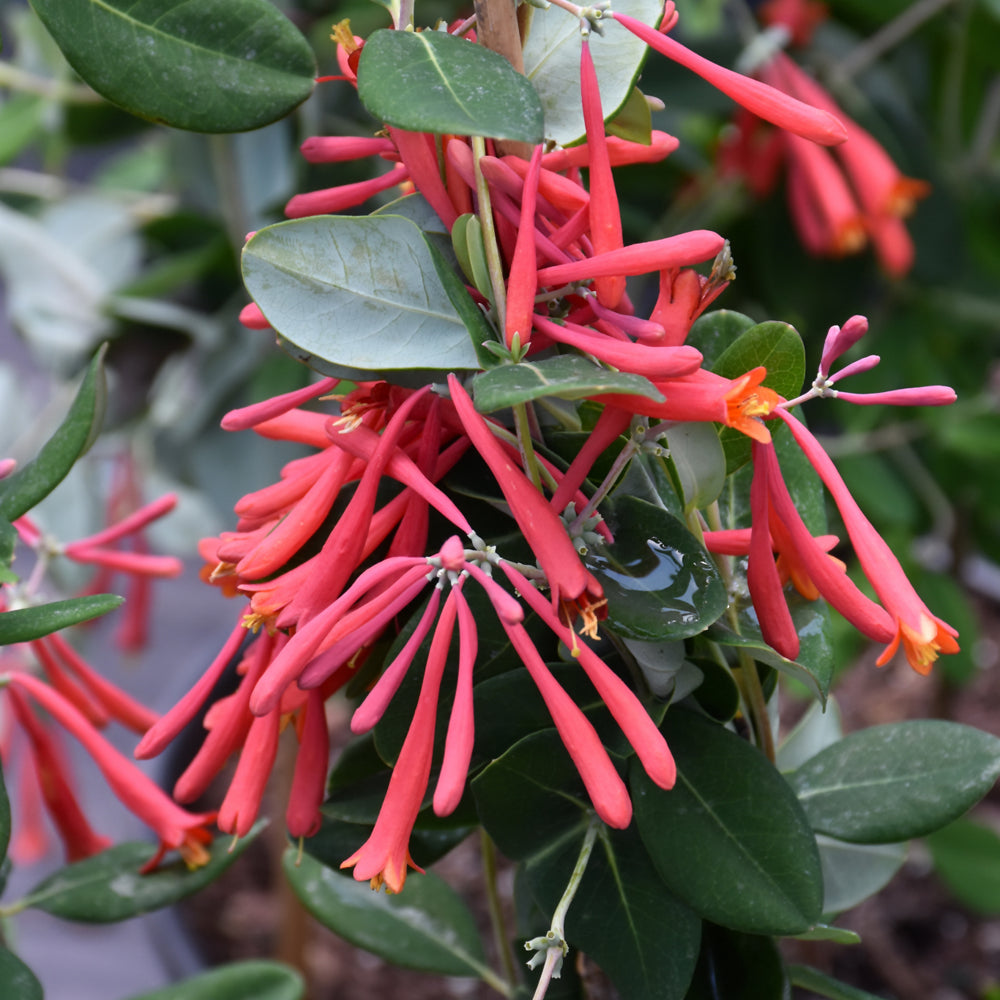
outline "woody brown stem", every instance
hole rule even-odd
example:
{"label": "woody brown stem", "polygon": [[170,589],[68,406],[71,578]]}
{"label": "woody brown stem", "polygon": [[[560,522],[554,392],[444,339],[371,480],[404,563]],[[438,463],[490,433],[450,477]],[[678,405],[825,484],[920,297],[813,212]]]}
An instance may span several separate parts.
{"label": "woody brown stem", "polygon": [[[501,55],[520,73],[524,72],[521,37],[518,20],[516,0],[475,0],[474,7],[477,19],[477,39],[479,44]],[[528,160],[531,155],[531,146],[520,141],[499,139],[495,143],[498,155],[513,154]]]}

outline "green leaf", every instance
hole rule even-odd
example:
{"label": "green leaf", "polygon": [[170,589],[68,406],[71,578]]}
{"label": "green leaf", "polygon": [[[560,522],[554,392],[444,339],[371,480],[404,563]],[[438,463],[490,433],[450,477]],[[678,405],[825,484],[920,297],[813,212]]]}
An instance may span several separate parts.
{"label": "green leaf", "polygon": [[0,516],[0,584],[17,582],[19,576],[11,570],[18,538],[18,534],[12,523]]}
{"label": "green leaf", "polygon": [[44,129],[45,115],[48,104],[44,99],[32,94],[17,94],[0,105],[0,164],[6,164],[20,154]]}
{"label": "green leaf", "polygon": [[258,821],[248,835],[234,844],[228,838],[215,840],[210,849],[211,860],[204,866],[190,871],[180,859],[143,876],[138,870],[151,859],[154,851],[148,843],[130,842],[120,844],[84,860],[67,866],[44,879],[21,901],[23,905],[39,909],[64,919],[93,923],[106,923],[119,921],[172,904],[200,890],[220,876],[248,847],[266,825],[266,821]]}
{"label": "green leaf", "polygon": [[52,437],[48,440],[34,460],[15,470],[11,475],[0,481],[0,516],[12,522],[34,507],[63,480],[79,457],[84,454],[96,438],[103,420],[107,393],[103,367],[104,347],[94,357],[66,416]]}
{"label": "green leaf", "polygon": [[926,841],[931,853],[937,873],[963,905],[977,913],[989,916],[1000,914],[1000,838],[994,830],[968,819],[961,819],[928,836]]}
{"label": "green leaf", "polygon": [[812,968],[804,965],[789,965],[786,970],[792,984],[831,1000],[881,1000],[881,998],[869,992],[850,986]]}
{"label": "green leaf", "polygon": [[369,35],[358,63],[358,96],[375,119],[409,131],[485,136],[537,144],[542,140],[543,112],[537,93],[525,77],[515,71],[503,57],[469,41],[437,31],[408,32],[383,29]]}
{"label": "green leaf", "polygon": [[823,914],[838,914],[852,908],[882,889],[894,876],[906,860],[907,844],[889,844],[867,845],[853,844],[818,835],[817,839],[823,874],[824,893]]}
{"label": "green leaf", "polygon": [[787,777],[815,830],[852,843],[891,843],[926,835],[959,817],[989,791],[1000,772],[1000,740],[975,728],[940,720],[920,720],[873,727],[851,735],[816,755]]}
{"label": "green leaf", "polygon": [[627,496],[618,496],[603,510],[615,536],[614,545],[593,545],[583,560],[602,584],[608,601],[607,628],[627,638],[648,641],[685,638],[703,631],[724,612],[727,602],[725,590],[713,561],[684,525],[668,512],[646,501]]}
{"label": "green leaf", "polygon": [[226,965],[158,990],[132,998],[132,1000],[301,1000],[305,991],[305,985],[301,976],[297,971],[277,962],[261,960],[250,960]]}
{"label": "green leaf", "polygon": [[[483,826],[505,856],[515,861],[525,860],[587,823],[590,806],[583,784],[555,729],[547,729],[527,736],[482,771],[472,782],[472,789]],[[532,822],[526,824],[523,818],[529,816]],[[517,803],[517,809],[512,809],[511,803]]]}
{"label": "green leaf", "polygon": [[[571,947],[589,955],[610,978],[622,1000],[683,1000],[698,958],[701,922],[650,870],[651,862],[634,830],[615,831],[602,826],[566,919],[566,935]],[[551,915],[561,898],[576,863],[586,826],[526,862],[526,875],[532,891],[542,909]]]}
{"label": "green leaf", "polygon": [[743,334],[755,325],[755,321],[744,314],[731,310],[721,309],[706,313],[697,319],[691,327],[685,342],[699,350],[704,355],[703,367],[713,370],[718,359],[726,349],[730,346]]}
{"label": "green leaf", "polygon": [[29,641],[106,614],[124,603],[124,598],[109,594],[99,594],[85,597],[73,598],[32,607],[0,612],[0,646]]}
{"label": "green leaf", "polygon": [[[717,358],[712,370],[726,378],[736,378],[759,366],[767,367],[767,375],[762,384],[786,398],[793,398],[800,393],[805,377],[805,349],[798,332],[788,324],[776,321],[768,321],[749,328]],[[726,452],[727,472],[733,472],[750,460],[751,442],[746,436],[733,428],[725,427],[719,434]]]}
{"label": "green leaf", "polygon": [[0,995],[11,1000],[43,1000],[43,988],[30,968],[12,952],[0,945]]}
{"label": "green leaf", "polygon": [[[580,97],[580,58],[581,46],[578,20],[560,8],[533,9],[529,33],[524,45],[523,55],[525,76],[534,84],[544,110],[545,138],[561,145],[571,145],[581,139],[585,132]],[[604,119],[612,118],[623,107],[632,91],[647,52],[646,44],[608,17],[602,23],[603,35],[590,34],[590,48],[598,79]],[[662,5],[655,0],[618,0],[614,10],[632,16],[650,25],[655,25],[662,12]]]}
{"label": "green leaf", "polygon": [[674,424],[666,433],[669,455],[678,479],[687,512],[707,507],[719,497],[725,482],[726,467],[724,451],[714,428],[711,424],[703,422],[691,422]]}
{"label": "green leaf", "polygon": [[787,1000],[790,996],[789,986],[783,963],[773,938],[735,932],[707,922],[703,927],[702,944],[694,979],[686,1000]]}
{"label": "green leaf", "polygon": [[433,874],[409,873],[403,891],[397,895],[374,891],[367,884],[335,871],[305,854],[297,864],[298,852],[290,847],[282,858],[283,869],[291,887],[308,911],[324,925],[353,944],[402,967],[448,975],[482,977],[486,962],[472,915],[462,901],[447,884]]}
{"label": "green leaf", "polygon": [[818,702],[811,703],[802,717],[792,730],[783,740],[776,752],[776,765],[781,772],[792,771],[817,753],[840,740],[844,736],[840,708],[832,697],[827,700],[825,708]]}
{"label": "green leaf", "polygon": [[246,287],[273,327],[304,357],[319,370],[371,379],[381,378],[390,372],[430,372],[475,370],[481,367],[467,328],[437,274],[434,257],[418,226],[401,216],[345,217],[323,216],[294,220],[262,229],[248,242],[243,253],[243,273]]}
{"label": "green leaf", "polygon": [[799,659],[793,661],[782,656],[765,643],[758,630],[756,618],[749,605],[740,616],[741,634],[737,634],[720,622],[715,623],[710,630],[710,637],[722,645],[743,648],[757,661],[773,668],[803,684],[821,703],[825,702],[833,675],[834,664],[832,648],[829,643],[829,610],[824,601],[808,602],[790,591],[787,598],[792,620],[800,639]]}
{"label": "green leaf", "polygon": [[651,782],[640,767],[631,766],[630,778],[638,830],[661,878],[673,892],[704,918],[728,928],[758,934],[797,934],[807,929],[820,918],[823,897],[820,864],[815,840],[801,807],[781,776],[758,750],[722,727],[685,710],[670,710],[663,728],[679,769],[675,788],[666,793]]}
{"label": "green leaf", "polygon": [[497,366],[476,376],[473,385],[476,408],[483,413],[487,413],[546,397],[575,400],[601,394],[618,393],[643,396],[659,401],[664,398],[657,388],[643,376],[610,370],[578,355],[562,355],[542,360]]}
{"label": "green leaf", "polygon": [[316,70],[311,48],[300,32],[266,0],[201,0],[195,8],[186,0],[158,0],[154,3],[131,0],[31,0],[32,6],[76,72],[102,96],[140,117],[185,129],[213,133],[251,130],[283,117],[311,94]]}
{"label": "green leaf", "polygon": [[637,142],[646,145],[651,145],[652,118],[650,106],[645,96],[637,87],[633,87],[628,97],[613,119],[608,121],[606,129],[608,134],[633,142]]}
{"label": "green leaf", "polygon": [[9,798],[7,792],[2,769],[0,769],[0,864],[6,859],[11,831],[11,815]]}

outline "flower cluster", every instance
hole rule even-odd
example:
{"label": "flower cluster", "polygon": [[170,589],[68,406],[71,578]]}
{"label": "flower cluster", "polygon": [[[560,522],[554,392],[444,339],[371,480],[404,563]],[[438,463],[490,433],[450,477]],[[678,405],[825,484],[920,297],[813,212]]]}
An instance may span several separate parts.
{"label": "flower cluster", "polygon": [[[447,816],[463,797],[474,747],[473,686],[480,631],[488,626],[470,608],[471,587],[481,589],[497,625],[536,685],[600,818],[622,828],[632,817],[627,790],[591,723],[545,665],[559,649],[582,669],[655,783],[666,790],[676,779],[671,753],[637,693],[614,670],[600,641],[608,599],[581,555],[585,537],[612,543],[599,509],[636,449],[619,441],[631,426],[647,442],[678,422],[714,423],[739,431],[752,442],[751,528],[703,533],[713,553],[747,557],[748,586],[762,633],[777,652],[794,659],[799,642],[783,593],[787,580],[807,599],[825,598],[867,636],[888,645],[880,664],[902,646],[912,667],[924,673],[939,654],[956,651],[955,632],[922,604],[893,555],[857,507],[816,438],[790,411],[813,395],[854,401],[942,405],[955,397],[942,387],[898,391],[867,399],[831,387],[863,361],[830,376],[830,365],[865,332],[859,316],[831,331],[817,378],[806,396],[787,401],[770,386],[763,366],[729,379],[706,368],[701,351],[686,343],[692,324],[734,276],[728,245],[716,232],[692,231],[629,246],[624,243],[613,167],[668,157],[677,140],[654,131],[648,144],[607,137],[589,30],[609,18],[782,130],[790,149],[830,156],[819,144],[856,143],[857,136],[812,89],[790,85],[785,61],[777,59],[770,84],[716,66],[670,38],[674,5],[668,4],[659,30],[625,15],[558,2],[581,22],[580,97],[586,133],[584,143],[569,149],[535,147],[523,158],[465,136],[436,136],[389,127],[373,138],[310,138],[302,152],[314,164],[373,156],[394,164],[376,179],[296,196],[286,208],[290,217],[345,211],[392,187],[421,194],[451,232],[470,213],[488,222],[500,278],[486,283],[469,274],[469,294],[488,311],[497,335],[491,350],[507,365],[560,353],[582,354],[606,369],[647,379],[647,395],[594,390],[588,403],[599,414],[591,434],[567,465],[541,454],[542,429],[532,408],[515,409],[513,425],[482,416],[456,373],[432,391],[377,381],[353,386],[330,414],[306,407],[337,388],[335,378],[229,414],[222,426],[301,444],[311,452],[286,464],[279,481],[239,500],[236,529],[202,543],[208,582],[249,602],[226,647],[186,698],[147,731],[138,755],[158,754],[202,706],[228,662],[239,654],[240,686],[207,712],[205,742],[174,791],[180,802],[195,798],[235,752],[240,759],[219,815],[220,829],[243,835],[254,821],[282,728],[292,725],[300,743],[286,820],[293,836],[311,835],[319,826],[329,748],[323,702],[370,665],[377,676],[350,722],[355,733],[375,726],[418,658],[423,664],[416,706],[372,835],[344,862],[358,878],[399,892],[411,865],[409,838],[430,787],[433,812]],[[880,601],[865,597],[829,551],[836,539],[809,533],[785,485],[768,425],[776,419],[787,426],[840,509],[850,540]],[[504,532],[477,532],[482,501],[466,505],[445,480],[458,464],[477,470],[477,492],[510,518],[521,545],[503,541]],[[660,292],[648,315],[638,315],[626,289],[629,276],[656,274]],[[336,35],[343,78],[355,82],[361,40],[342,25]],[[455,689],[439,761],[434,758],[439,699],[452,677]],[[267,317],[253,304],[242,312],[246,326],[267,328]],[[524,626],[529,613],[546,627],[544,639]],[[870,219],[884,219],[890,208],[865,202]],[[257,633],[240,655],[246,627]]]}

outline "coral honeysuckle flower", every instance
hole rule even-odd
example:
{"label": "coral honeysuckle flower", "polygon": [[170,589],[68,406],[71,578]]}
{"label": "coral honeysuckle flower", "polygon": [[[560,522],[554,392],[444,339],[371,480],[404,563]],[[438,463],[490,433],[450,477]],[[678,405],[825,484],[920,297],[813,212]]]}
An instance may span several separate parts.
{"label": "coral honeysuckle flower", "polygon": [[173,802],[155,783],[122,755],[94,729],[77,709],[46,684],[27,673],[15,672],[5,675],[6,683],[20,689],[50,714],[54,720],[78,740],[94,760],[111,789],[124,805],[147,825],[159,838],[159,850],[141,871],[146,872],[153,870],[168,850],[177,850],[190,868],[206,864],[210,858],[205,845],[212,840],[206,825],[215,817],[210,813],[192,813]]}
{"label": "coral honeysuckle flower", "polygon": [[782,410],[778,415],[786,424],[834,499],[865,574],[895,624],[889,645],[876,662],[879,666],[888,663],[901,644],[909,663],[918,673],[928,674],[940,653],[958,653],[957,631],[945,622],[933,615],[917,594],[892,551],[860,509],[829,457],[809,430],[792,415]]}
{"label": "coral honeysuckle flower", "polygon": [[673,421],[714,421],[733,428],[762,443],[770,442],[770,433],[761,419],[771,415],[782,399],[777,393],[761,384],[767,373],[765,368],[758,367],[736,379],[729,379],[701,369],[686,375],[656,384],[666,398],[662,403],[643,397],[629,397],[612,394],[595,397],[599,401],[630,410],[634,413]]}
{"label": "coral honeysuckle flower", "polygon": [[609,15],[652,48],[700,76],[719,90],[756,115],[788,131],[824,145],[834,145],[847,139],[847,132],[838,118],[826,111],[812,107],[770,86],[719,66],[693,52],[675,40],[628,15],[615,12]]}
{"label": "coral honeysuckle flower", "polygon": [[531,158],[531,170],[524,184],[517,241],[508,279],[505,324],[505,342],[509,350],[516,336],[520,345],[527,345],[530,341],[534,302],[537,286],[535,236],[535,215],[538,179],[541,161],[542,147],[537,146]]}

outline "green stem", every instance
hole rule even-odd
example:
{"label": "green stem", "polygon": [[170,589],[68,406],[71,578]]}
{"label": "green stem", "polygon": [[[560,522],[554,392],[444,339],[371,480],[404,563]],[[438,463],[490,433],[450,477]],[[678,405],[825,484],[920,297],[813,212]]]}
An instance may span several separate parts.
{"label": "green stem", "polygon": [[482,230],[487,264],[493,296],[494,311],[498,329],[502,334],[505,328],[506,306],[506,293],[502,262],[498,245],[492,210],[489,188],[480,166],[480,160],[486,153],[485,140],[481,137],[473,136],[472,141],[478,209],[478,215]]}
{"label": "green stem", "polygon": [[[551,978],[558,977],[563,959],[568,951],[564,926],[566,916],[584,875],[597,836],[603,825],[597,815],[591,817],[577,860],[565,890],[553,914],[549,930],[546,934],[525,943],[526,951],[545,951],[544,967],[532,1000],[543,1000]],[[536,956],[529,965],[534,966],[540,956]]]}
{"label": "green stem", "polygon": [[521,403],[512,407],[518,445],[525,471],[537,489],[541,492],[542,486],[541,468],[536,456],[530,430],[530,423],[526,404]]}
{"label": "green stem", "polygon": [[513,987],[517,985],[517,971],[510,943],[510,936],[507,929],[497,883],[497,862],[495,845],[485,829],[480,828],[480,846],[483,863],[489,913],[497,950],[505,977]]}
{"label": "green stem", "polygon": [[775,762],[775,748],[768,710],[755,661],[746,651],[741,649],[737,652],[740,668],[737,681],[754,733],[757,744],[771,763]]}

